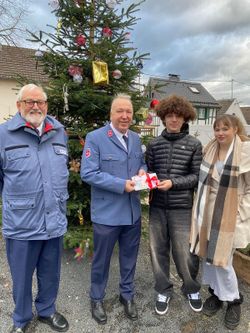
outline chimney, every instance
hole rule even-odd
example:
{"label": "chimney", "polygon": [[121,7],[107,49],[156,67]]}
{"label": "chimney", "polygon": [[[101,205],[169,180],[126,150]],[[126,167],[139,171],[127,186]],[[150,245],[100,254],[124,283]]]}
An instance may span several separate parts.
{"label": "chimney", "polygon": [[169,81],[174,81],[179,82],[180,80],[180,75],[174,74],[169,73],[168,76],[169,74]]}

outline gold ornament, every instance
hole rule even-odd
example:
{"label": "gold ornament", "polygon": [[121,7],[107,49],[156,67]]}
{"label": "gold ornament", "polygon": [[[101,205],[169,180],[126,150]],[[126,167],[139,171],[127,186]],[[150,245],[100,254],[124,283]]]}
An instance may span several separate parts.
{"label": "gold ornament", "polygon": [[135,114],[138,116],[138,117],[140,121],[143,121],[147,119],[148,115],[148,109],[143,107],[141,107],[138,111],[137,110]]}
{"label": "gold ornament", "polygon": [[109,84],[109,78],[108,67],[107,63],[106,63],[102,61],[93,61],[92,63],[93,81],[96,84]]}
{"label": "gold ornament", "polygon": [[84,224],[84,218],[80,209],[79,208],[78,214],[79,224],[82,225]]}
{"label": "gold ornament", "polygon": [[60,31],[62,27],[62,20],[60,19],[57,24],[57,36],[59,36]]}
{"label": "gold ornament", "polygon": [[72,171],[78,173],[80,170],[80,162],[77,160],[73,160],[69,162],[70,166],[70,171]]}

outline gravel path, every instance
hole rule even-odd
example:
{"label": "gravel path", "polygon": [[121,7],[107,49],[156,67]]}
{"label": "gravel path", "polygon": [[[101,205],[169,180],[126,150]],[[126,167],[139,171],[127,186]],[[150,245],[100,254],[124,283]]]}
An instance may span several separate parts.
{"label": "gravel path", "polygon": [[[170,303],[170,307],[168,312],[164,317],[157,316],[154,312],[154,301],[153,278],[148,250],[148,246],[147,241],[143,240],[141,244],[137,267],[135,283],[136,283],[136,300],[139,312],[139,320],[133,323],[125,317],[122,305],[120,305],[118,298],[119,270],[117,254],[117,248],[112,259],[109,282],[105,300],[105,305],[108,317],[108,321],[106,325],[100,326],[91,318],[88,295],[91,262],[87,259],[80,262],[75,261],[73,251],[64,251],[63,258],[60,291],[57,304],[57,309],[65,315],[69,321],[70,325],[69,333],[150,333],[214,333],[218,332],[225,333],[230,331],[224,328],[223,321],[226,305],[216,316],[209,318],[201,313],[195,313],[190,309],[187,301],[182,294],[180,290],[181,284],[173,266],[171,271],[172,279],[174,283],[174,296]],[[0,333],[8,333],[12,325],[11,314],[13,307],[10,276],[6,258],[3,240],[0,237]],[[237,333],[250,333],[250,286],[240,280],[240,289],[244,296],[245,301],[242,307],[242,319],[240,325],[234,332]],[[29,326],[28,333],[42,333],[53,332],[50,328],[34,319]],[[208,294],[205,287],[200,291],[204,300]],[[34,280],[34,293],[36,286]]]}

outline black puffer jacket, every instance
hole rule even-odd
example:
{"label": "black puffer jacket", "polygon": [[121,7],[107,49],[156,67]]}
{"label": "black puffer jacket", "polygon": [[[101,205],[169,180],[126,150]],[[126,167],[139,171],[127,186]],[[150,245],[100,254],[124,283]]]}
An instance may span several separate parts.
{"label": "black puffer jacket", "polygon": [[160,180],[170,179],[172,181],[173,185],[171,189],[167,191],[158,190],[156,189],[151,192],[151,196],[150,205],[170,209],[178,209],[176,208],[188,209],[192,208],[194,188],[197,186],[198,180],[199,170],[202,158],[202,146],[199,140],[187,133],[187,129],[183,129],[180,133],[168,133],[165,129],[160,136],[152,140],[147,147],[146,156],[146,160],[149,172],[155,172]]}

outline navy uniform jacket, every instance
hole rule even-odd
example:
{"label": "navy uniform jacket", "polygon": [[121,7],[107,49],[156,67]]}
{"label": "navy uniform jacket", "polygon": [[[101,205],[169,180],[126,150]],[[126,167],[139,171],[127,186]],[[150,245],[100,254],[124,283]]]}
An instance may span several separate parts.
{"label": "navy uniform jacket", "polygon": [[124,225],[130,225],[134,223],[139,219],[141,214],[140,201],[140,193],[134,191],[129,193],[125,192],[125,185],[126,181],[137,174],[140,168],[146,170],[144,159],[141,147],[141,142],[138,134],[128,129],[128,136],[129,146],[127,152],[116,136],[109,124],[101,128],[93,131],[87,135],[81,162],[81,179],[91,185],[91,217],[93,222],[101,224],[113,226]]}

